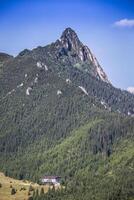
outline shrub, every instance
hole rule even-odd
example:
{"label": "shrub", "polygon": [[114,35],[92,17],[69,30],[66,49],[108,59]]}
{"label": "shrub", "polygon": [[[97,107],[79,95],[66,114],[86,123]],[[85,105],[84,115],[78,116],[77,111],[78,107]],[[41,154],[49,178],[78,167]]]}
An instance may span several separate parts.
{"label": "shrub", "polygon": [[34,191],[34,189],[30,184],[29,188],[29,192]]}
{"label": "shrub", "polygon": [[12,188],[11,192],[11,196],[12,195],[16,194],[16,192],[15,188]]}
{"label": "shrub", "polygon": [[20,191],[24,190],[23,191],[27,189],[25,187],[21,187],[20,190]]}
{"label": "shrub", "polygon": [[29,197],[28,200],[33,200],[33,197]]}

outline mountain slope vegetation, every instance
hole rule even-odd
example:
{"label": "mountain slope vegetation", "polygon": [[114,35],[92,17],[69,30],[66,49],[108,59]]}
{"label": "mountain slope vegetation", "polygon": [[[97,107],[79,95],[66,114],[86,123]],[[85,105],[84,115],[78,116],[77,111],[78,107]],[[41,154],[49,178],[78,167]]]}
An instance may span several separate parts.
{"label": "mountain slope vegetation", "polygon": [[134,95],[116,88],[111,83],[95,57],[87,46],[83,45],[76,34],[72,29],[67,28],[63,33],[60,39],[49,45],[31,50],[26,49],[14,58],[9,59],[1,65],[0,72],[0,168],[6,175],[20,179],[28,179],[34,181],[39,181],[42,175],[58,175],[62,177],[62,184],[65,185],[65,189],[60,191],[50,191],[42,197],[37,196],[32,198],[55,199],[82,199],[86,200],[90,199],[99,200],[134,199],[134,187],[133,183],[134,165],[134,151],[133,147],[134,135]]}

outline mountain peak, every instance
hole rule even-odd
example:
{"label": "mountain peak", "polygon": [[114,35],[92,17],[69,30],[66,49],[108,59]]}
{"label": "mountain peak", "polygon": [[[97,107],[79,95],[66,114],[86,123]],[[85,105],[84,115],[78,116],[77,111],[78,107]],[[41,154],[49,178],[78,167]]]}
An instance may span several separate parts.
{"label": "mountain peak", "polygon": [[61,41],[61,42],[66,49],[70,51],[73,49],[77,51],[78,51],[78,50],[81,46],[82,44],[79,39],[76,33],[73,29],[69,28],[66,28],[63,32],[60,39]]}
{"label": "mountain peak", "polygon": [[77,37],[78,38],[77,34],[76,33],[72,28],[69,27],[65,29],[62,34],[61,38],[65,37],[69,38],[73,37]]}
{"label": "mountain peak", "polygon": [[66,28],[63,32],[61,37],[60,40],[60,41],[62,45],[66,51],[74,51],[79,58],[81,63],[85,62],[89,62],[87,63],[91,64],[91,62],[94,67],[94,70],[97,77],[98,77],[102,80],[108,83],[110,83],[107,77],[107,76],[101,67],[95,56],[92,54],[91,50],[80,41],[79,38],[74,30],[70,28]]}

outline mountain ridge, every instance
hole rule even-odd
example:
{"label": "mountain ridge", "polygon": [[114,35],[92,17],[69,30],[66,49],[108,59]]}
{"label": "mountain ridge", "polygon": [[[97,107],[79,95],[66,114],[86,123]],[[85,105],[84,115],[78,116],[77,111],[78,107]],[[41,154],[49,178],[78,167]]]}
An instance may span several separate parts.
{"label": "mountain ridge", "polygon": [[[35,181],[39,181],[40,177],[45,174],[57,174],[62,176],[66,189],[62,194],[59,193],[56,195],[64,195],[60,198],[57,196],[57,199],[83,200],[96,200],[100,199],[109,200],[114,199],[130,200],[134,197],[131,189],[133,186],[133,165],[134,167],[133,152],[134,120],[134,95],[116,88],[106,80],[101,79],[96,70],[98,63],[95,64],[90,56],[85,56],[85,52],[80,53],[82,48],[86,48],[79,40],[75,32],[70,33],[70,29],[66,29],[62,34],[61,39],[44,47],[38,47],[32,50],[25,49],[14,58],[6,62],[1,66],[0,77],[0,171],[4,172],[6,175],[20,179],[27,179]],[[115,154],[120,155],[119,159]],[[91,50],[86,49],[87,53]],[[130,177],[127,176],[129,171]],[[125,143],[127,147],[124,149]],[[129,150],[131,154],[128,156]]]}
{"label": "mountain ridge", "polygon": [[[41,70],[45,77],[49,73],[55,73],[59,76],[61,76],[70,81],[78,87],[84,89],[84,91],[93,96],[106,108],[124,114],[133,116],[134,112],[133,105],[133,101],[134,97],[130,93],[114,88],[103,71],[101,67],[95,57],[94,58],[89,49],[81,43],[77,35],[71,28],[67,28],[62,34],[61,41],[57,40],[56,42],[51,44],[44,47],[38,47],[32,50],[28,50],[26,49],[21,52],[14,58],[9,62],[5,63],[1,69],[1,73],[2,87],[0,91],[4,99],[8,95],[13,93],[20,88],[20,89],[24,87],[24,83],[26,81],[27,89],[32,91],[32,88],[39,83],[37,83],[37,79],[41,79],[40,82],[43,83],[43,78],[42,74],[40,78],[38,76],[40,72],[41,75]],[[86,48],[89,55],[86,59],[86,61],[81,60],[80,54],[81,48]],[[7,78],[10,76],[11,82],[11,84],[8,84]],[[71,46],[70,48],[68,43],[70,42]],[[95,87],[91,85],[97,85]],[[34,75],[34,80],[32,79]],[[8,73],[9,70],[10,75]],[[104,94],[107,93],[107,95]]]}
{"label": "mountain ridge", "polygon": [[[56,47],[56,51],[58,48],[57,57],[58,58],[63,55],[67,55],[68,52],[74,51],[74,54],[70,55],[73,57],[77,56],[81,62],[89,62],[88,64],[92,63],[94,66],[94,70],[95,72],[91,74],[93,74],[98,78],[99,78],[104,81],[108,83],[110,83],[107,76],[101,67],[99,63],[96,58],[88,47],[84,45],[83,44],[79,39],[78,36],[74,30],[69,27],[64,30],[60,38],[55,43],[51,43]],[[30,54],[31,50],[26,49],[24,50],[17,55],[22,56],[26,54]],[[38,49],[39,48],[44,48],[50,45],[46,45],[45,47],[38,47],[33,49],[33,51]],[[75,64],[77,64],[76,61]]]}

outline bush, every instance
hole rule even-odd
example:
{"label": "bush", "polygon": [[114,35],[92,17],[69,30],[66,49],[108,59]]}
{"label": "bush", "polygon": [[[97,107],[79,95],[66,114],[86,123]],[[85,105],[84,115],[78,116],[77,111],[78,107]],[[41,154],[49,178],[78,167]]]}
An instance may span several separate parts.
{"label": "bush", "polygon": [[34,191],[34,189],[30,184],[29,188],[29,192]]}
{"label": "bush", "polygon": [[16,192],[15,188],[12,188],[11,192],[11,196],[12,195],[16,194]]}
{"label": "bush", "polygon": [[41,196],[44,195],[45,191],[44,193],[44,188],[41,188],[40,194]]}
{"label": "bush", "polygon": [[21,187],[20,190],[20,191],[24,190],[23,191],[27,189],[25,187]]}
{"label": "bush", "polygon": [[28,200],[33,200],[33,197],[29,197]]}

